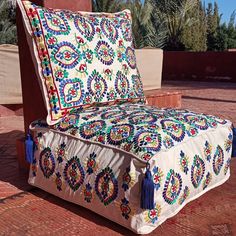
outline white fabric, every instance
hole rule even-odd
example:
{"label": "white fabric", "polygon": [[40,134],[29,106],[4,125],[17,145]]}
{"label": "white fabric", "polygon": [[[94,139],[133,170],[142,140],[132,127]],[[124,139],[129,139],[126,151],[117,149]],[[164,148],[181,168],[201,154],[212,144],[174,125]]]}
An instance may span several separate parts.
{"label": "white fabric", "polygon": [[[39,149],[35,152],[36,163],[34,167],[36,171],[36,177],[33,176],[32,167],[30,172],[29,183],[59,197],[87,208],[139,234],[148,234],[170,217],[176,214],[189,202],[200,196],[211,189],[222,184],[229,178],[230,174],[229,169],[226,173],[228,163],[230,159],[231,149],[226,151],[225,145],[228,135],[232,133],[229,124],[204,133],[170,149],[169,151],[158,153],[150,160],[151,169],[153,174],[153,168],[158,166],[162,171],[162,175],[159,189],[155,191],[155,203],[159,210],[159,215],[156,220],[150,219],[150,211],[140,209],[140,200],[141,182],[143,178],[145,170],[145,164],[132,156],[122,151],[101,145],[88,142],[77,139],[59,132],[54,131],[47,128],[33,128],[35,136],[42,131],[42,137],[37,139],[37,145]],[[74,192],[69,186],[62,175],[62,191],[58,191],[55,184],[56,172],[58,171],[62,173],[67,161],[76,155],[85,171],[87,159],[93,151],[96,155],[97,168],[92,175],[86,174],[83,186]],[[118,194],[115,200],[106,206],[101,202],[94,190],[95,180],[101,170],[110,166],[118,182]],[[59,145],[64,142],[66,145],[66,150],[63,162],[59,165],[55,159],[56,165],[54,174],[46,179],[39,166],[39,162],[40,154],[44,148],[50,147],[54,158],[56,159]],[[170,169],[181,175],[182,181],[182,188],[176,202],[172,204],[168,204],[163,197],[164,186]],[[191,167],[197,154],[203,159],[205,164],[205,171],[204,176],[199,187],[195,188],[191,182]],[[224,163],[218,176],[213,172],[213,158],[219,144],[223,149]],[[188,174],[184,173],[179,164],[181,150],[189,159],[189,167]],[[127,191],[122,188],[122,177],[126,170],[130,165],[130,175],[132,180]],[[126,220],[120,209],[121,201],[124,197],[129,200],[129,205],[131,212]],[[91,203],[85,202],[83,193],[86,183],[91,183],[93,193],[93,197]],[[204,148],[207,140],[212,146],[211,160],[207,162],[204,152]],[[189,186],[190,194],[182,204],[179,202],[184,190],[185,186]],[[209,185],[203,191],[203,183],[208,172],[212,175],[212,179]]]}

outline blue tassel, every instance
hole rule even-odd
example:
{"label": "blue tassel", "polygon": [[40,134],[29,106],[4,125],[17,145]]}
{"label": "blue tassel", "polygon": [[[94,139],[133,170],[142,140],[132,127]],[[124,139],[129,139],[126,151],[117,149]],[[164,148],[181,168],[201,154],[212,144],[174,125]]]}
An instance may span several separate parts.
{"label": "blue tassel", "polygon": [[233,137],[232,152],[232,157],[236,157],[236,128],[233,128]]}
{"label": "blue tassel", "polygon": [[31,164],[33,163],[34,157],[34,142],[31,135],[29,134],[27,134],[27,137],[25,141],[26,157],[27,162]]}
{"label": "blue tassel", "polygon": [[150,165],[151,164],[147,163],[145,175],[145,177],[142,181],[141,194],[141,208],[144,209],[150,209],[148,210],[154,209],[154,186],[152,174],[150,170]]}

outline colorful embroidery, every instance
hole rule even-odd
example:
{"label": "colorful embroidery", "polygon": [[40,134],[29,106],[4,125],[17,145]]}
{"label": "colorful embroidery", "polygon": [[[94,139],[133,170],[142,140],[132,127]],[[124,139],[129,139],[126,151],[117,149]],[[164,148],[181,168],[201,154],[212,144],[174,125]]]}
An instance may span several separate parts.
{"label": "colorful embroidery", "polygon": [[133,69],[137,68],[136,67],[136,59],[134,51],[134,49],[130,47],[127,47],[125,54],[126,56],[126,60],[129,66]]}
{"label": "colorful embroidery", "polygon": [[116,145],[120,145],[122,143],[126,141],[126,142],[132,139],[134,129],[132,125],[126,124],[122,124],[124,125],[115,125],[109,128],[108,132],[107,139],[110,145],[111,144]]}
{"label": "colorful embroidery", "polygon": [[124,40],[131,42],[132,40],[132,36],[131,31],[132,33],[131,25],[129,21],[125,20],[122,19],[120,22],[120,28],[121,28]]}
{"label": "colorful embroidery", "polygon": [[76,157],[78,156],[73,156],[66,164],[64,170],[64,177],[66,181],[69,185],[72,190],[74,191],[78,190],[81,185],[83,184],[85,176],[85,173],[83,167],[81,166],[79,158]]}
{"label": "colorful embroidery", "polygon": [[166,180],[164,187],[163,196],[164,200],[169,204],[174,204],[176,201],[179,195],[182,188],[182,179],[180,175],[181,174],[175,173],[175,172],[172,168],[167,175]]}
{"label": "colorful embroidery", "polygon": [[225,142],[224,144],[225,150],[229,153],[231,149],[232,146],[233,136],[231,133],[228,135],[228,138]]}
{"label": "colorful embroidery", "polygon": [[117,92],[121,97],[122,98],[126,97],[129,92],[129,86],[130,88],[129,82],[126,76],[120,71],[118,71],[116,75],[115,86],[115,88]]}
{"label": "colorful embroidery", "polygon": [[143,85],[142,83],[139,75],[132,75],[131,78],[132,76],[132,81],[134,85],[134,89],[135,93],[137,96],[141,96],[143,93]]}
{"label": "colorful embroidery", "polygon": [[91,203],[93,196],[92,186],[91,186],[88,182],[85,186],[83,193],[84,193],[84,199],[87,203]]}
{"label": "colorful embroidery", "polygon": [[211,158],[212,150],[212,144],[211,146],[207,140],[205,143],[204,154],[206,159],[210,162]]}
{"label": "colorful embroidery", "polygon": [[113,63],[115,54],[114,51],[109,44],[105,41],[99,41],[97,44],[96,48],[95,46],[95,54],[99,61],[100,60],[103,64],[107,65],[111,65]]}
{"label": "colorful embroidery", "polygon": [[58,171],[56,174],[55,183],[58,190],[58,191],[62,191],[62,177],[60,173]]}
{"label": "colorful embroidery", "polygon": [[161,135],[157,133],[142,131],[142,130],[138,132],[134,139],[134,144],[138,153],[138,151],[147,150],[156,151],[156,152],[160,150],[161,148]]}
{"label": "colorful embroidery", "polygon": [[101,120],[97,120],[99,121],[93,121],[85,123],[84,124],[80,126],[80,134],[83,138],[88,139],[92,138],[93,137],[98,135],[105,129],[106,125],[105,121]]}
{"label": "colorful embroidery", "polygon": [[87,84],[89,93],[93,96],[96,102],[100,102],[103,98],[105,95],[107,91],[107,84],[104,78],[95,70],[94,70],[90,76],[89,76]]}
{"label": "colorful embroidery", "polygon": [[174,146],[173,140],[168,136],[165,136],[163,140],[163,143],[166,149],[169,149]]}
{"label": "colorful embroidery", "polygon": [[131,173],[130,171],[130,167],[127,167],[125,172],[124,173],[122,177],[122,188],[125,190],[123,191],[127,191],[130,187],[131,188],[135,182],[135,173]]}
{"label": "colorful embroidery", "polygon": [[72,128],[78,124],[79,120],[79,114],[75,113],[76,114],[71,114],[63,118],[62,118],[61,122],[57,124],[54,126],[55,128],[60,130],[61,131],[66,131],[71,128]]}
{"label": "colorful embroidery", "polygon": [[82,80],[78,78],[73,78],[75,79],[68,79],[64,80],[60,83],[59,90],[60,93],[62,106],[65,108],[70,108],[70,107],[79,105],[83,100],[84,98],[84,93],[83,84]]}
{"label": "colorful embroidery", "polygon": [[218,145],[216,149],[216,151],[213,158],[213,169],[215,174],[218,175],[220,172],[224,162],[224,153],[222,148]]}
{"label": "colorful embroidery", "polygon": [[158,167],[155,166],[152,171],[153,173],[153,177],[154,187],[157,191],[160,187],[160,185],[162,181],[163,174],[162,170]]}
{"label": "colorful embroidery", "polygon": [[71,69],[75,67],[81,61],[82,57],[81,53],[80,52],[72,43],[66,41],[62,41],[64,42],[59,43],[53,47],[53,49],[51,53],[51,58],[54,63],[65,69]]}
{"label": "colorful embroidery", "polygon": [[46,11],[42,11],[40,14],[42,21],[42,23],[46,30],[47,31],[52,34],[59,35],[68,35],[70,30],[70,27],[66,19],[65,18],[63,13],[59,14],[55,13],[50,13]]}
{"label": "colorful embroidery", "polygon": [[105,36],[105,37],[109,39],[111,43],[115,44],[115,43],[118,38],[118,31],[116,27],[112,22],[112,21],[106,18],[103,18],[101,21],[101,27],[102,31]]}
{"label": "colorful embroidery", "polygon": [[[132,76],[138,75],[132,41],[131,15],[129,11],[124,11],[120,13],[109,14],[105,13],[100,14],[94,13],[72,12],[71,11],[47,9],[24,0],[22,9],[26,14],[29,20],[25,20],[25,24],[33,36],[35,47],[34,56],[39,65],[39,69],[40,81],[43,87],[43,92],[47,105],[48,116],[47,120],[49,124],[55,124],[60,118],[64,117],[74,109],[79,108],[92,106],[94,102],[120,102],[120,99],[131,102],[144,100],[144,95],[136,82],[132,82]],[[97,63],[97,60],[101,62],[99,67],[95,67],[97,71],[103,78],[96,82],[95,87],[100,86],[102,90],[96,93],[95,89],[87,84],[88,80],[82,79],[92,74],[91,68],[87,64]],[[124,74],[129,84],[129,93],[121,96],[115,89],[115,81],[118,70]],[[75,79],[81,79],[78,93],[73,84]],[[94,91],[95,96],[88,96],[88,87]],[[115,64],[115,71],[109,66]],[[132,67],[132,75],[130,72],[128,67]],[[104,80],[109,90],[105,89]],[[72,91],[68,93],[68,89]],[[133,89],[134,85],[137,88]]]}
{"label": "colorful embroidery", "polygon": [[190,192],[189,187],[187,186],[185,186],[183,194],[180,196],[179,201],[178,200],[179,205],[182,205],[188,196],[189,196]]}
{"label": "colorful embroidery", "polygon": [[124,197],[125,198],[121,199],[120,209],[122,213],[122,216],[127,220],[129,219],[129,215],[131,212],[131,208],[129,206],[129,201]]}
{"label": "colorful embroidery", "polygon": [[101,171],[97,176],[95,182],[95,190],[97,195],[102,203],[106,206],[108,205],[116,199],[118,194],[118,182],[114,175],[114,174],[111,168],[109,167],[107,167]]}
{"label": "colorful embroidery", "polygon": [[158,220],[161,213],[161,206],[159,204],[155,204],[155,208],[151,210],[148,210],[144,211],[144,218],[145,222],[155,224]]}
{"label": "colorful embroidery", "polygon": [[88,20],[84,17],[79,15],[76,15],[74,19],[74,24],[77,29],[88,41],[92,41],[95,34],[95,29],[93,23]]}
{"label": "colorful embroidery", "polygon": [[87,160],[86,166],[87,170],[85,171],[89,174],[87,175],[90,175],[95,172],[98,166],[97,165],[96,158],[97,156],[94,152],[90,154]]}
{"label": "colorful embroidery", "polygon": [[39,159],[39,165],[43,174],[46,178],[48,178],[54,173],[55,167],[55,162],[54,157],[52,153],[50,148],[48,147],[41,151]]}
{"label": "colorful embroidery", "polygon": [[226,175],[227,174],[230,167],[231,158],[229,158],[226,162],[225,166],[224,167],[224,175]]}
{"label": "colorful embroidery", "polygon": [[195,188],[199,187],[200,184],[204,176],[205,170],[205,164],[203,160],[197,155],[195,155],[194,158],[193,164],[191,170],[191,179],[192,183]]}
{"label": "colorful embroidery", "polygon": [[64,142],[63,143],[59,145],[59,146],[56,150],[57,161],[60,163],[62,163],[66,156],[67,156],[66,145]]}
{"label": "colorful embroidery", "polygon": [[189,161],[189,157],[185,155],[185,154],[182,150],[180,153],[180,159],[179,159],[181,170],[186,174],[187,174],[189,169],[188,167]]}
{"label": "colorful embroidery", "polygon": [[185,135],[185,128],[182,124],[172,120],[168,119],[163,119],[165,120],[161,120],[161,123],[163,130],[167,132],[172,138],[174,140],[178,142],[180,142],[184,139]]}
{"label": "colorful embroidery", "polygon": [[[185,113],[180,113],[184,111],[169,109],[162,109],[139,104],[128,104],[124,103],[97,107],[80,110],[76,110],[68,115],[60,122],[52,127],[54,130],[66,131],[66,133],[73,135],[80,139],[84,139],[93,141],[108,145],[114,145],[119,148],[135,155],[142,160],[148,161],[161,150],[167,150],[173,147],[177,142],[186,141],[191,138],[186,134],[189,124],[183,119],[177,120],[169,117],[176,113],[179,118],[185,116]],[[213,158],[212,147],[207,140],[203,148],[204,153],[203,157],[210,160],[211,155]],[[186,165],[185,158],[180,157],[183,163],[179,165],[183,168],[182,171],[187,172],[187,168],[190,169],[190,164]],[[204,132],[198,129],[200,135]],[[214,128],[209,127],[210,130]]]}
{"label": "colorful embroidery", "polygon": [[203,190],[207,188],[210,183],[212,179],[212,176],[210,172],[208,172],[206,176],[206,178],[203,182]]}
{"label": "colorful embroidery", "polygon": [[200,115],[185,115],[184,117],[186,121],[187,122],[191,125],[193,125],[199,129],[202,130],[207,130],[209,127],[208,122],[206,118]]}

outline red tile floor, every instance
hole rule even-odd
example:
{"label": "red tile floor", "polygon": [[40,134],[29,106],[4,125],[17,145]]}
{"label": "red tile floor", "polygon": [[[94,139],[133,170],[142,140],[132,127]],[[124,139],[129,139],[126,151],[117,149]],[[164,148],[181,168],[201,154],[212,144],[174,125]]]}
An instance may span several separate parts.
{"label": "red tile floor", "polygon": [[[15,140],[23,136],[23,116],[13,116],[11,117],[0,117],[0,235],[71,235],[133,235],[132,232],[114,223],[83,208],[62,200],[47,193],[39,189],[30,187],[27,183],[27,173],[19,172],[16,157]],[[232,160],[231,171],[231,177],[226,183],[219,187],[210,191],[198,199],[190,203],[174,217],[168,220],[155,230],[151,235],[176,236],[180,235],[199,236],[212,235],[216,236],[221,235],[236,235],[236,158]],[[236,124],[236,84],[222,83],[219,84],[215,83],[185,82],[167,82],[163,83],[163,87],[168,90],[173,90],[182,91],[183,94],[182,107],[228,118]]]}

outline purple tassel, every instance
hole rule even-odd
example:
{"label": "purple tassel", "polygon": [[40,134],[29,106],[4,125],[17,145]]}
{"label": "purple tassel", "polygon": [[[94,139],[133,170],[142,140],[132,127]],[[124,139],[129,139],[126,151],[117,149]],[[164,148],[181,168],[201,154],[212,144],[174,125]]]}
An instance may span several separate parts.
{"label": "purple tassel", "polygon": [[26,161],[31,164],[33,163],[34,157],[34,142],[31,135],[29,134],[27,134],[27,137],[25,141],[26,158]]}
{"label": "purple tassel", "polygon": [[140,204],[142,209],[150,209],[148,210],[154,209],[154,186],[152,174],[150,170],[150,165],[151,164],[147,163],[146,168],[145,177],[142,181],[141,194],[141,204]]}

